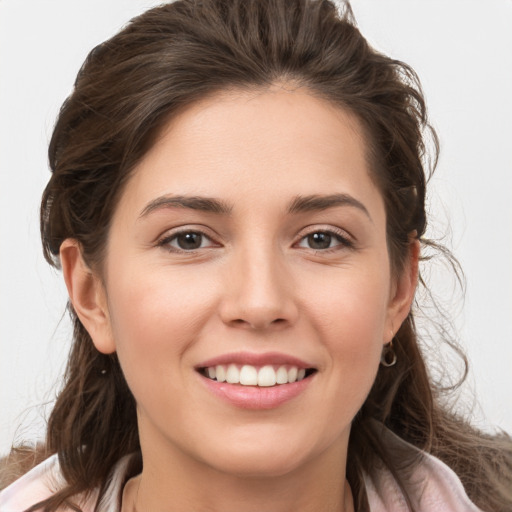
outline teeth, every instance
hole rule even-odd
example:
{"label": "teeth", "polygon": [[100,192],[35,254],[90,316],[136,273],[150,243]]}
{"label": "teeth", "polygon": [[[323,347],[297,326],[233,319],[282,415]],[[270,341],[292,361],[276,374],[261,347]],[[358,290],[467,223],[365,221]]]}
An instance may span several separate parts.
{"label": "teeth", "polygon": [[269,365],[261,368],[258,372],[258,386],[263,387],[268,387],[276,385],[276,373],[273,367]]}
{"label": "teeth", "polygon": [[227,382],[231,384],[239,384],[249,386],[271,387],[271,386],[296,382],[304,379],[306,374],[306,369],[293,366],[288,367],[282,366],[276,368],[271,365],[268,365],[258,368],[251,365],[243,365],[240,369],[236,364],[231,364],[226,367],[224,364],[206,368],[205,374],[211,379],[215,379],[219,382]]}
{"label": "teeth", "polygon": [[216,378],[218,382],[224,382],[226,379],[225,370],[224,366],[220,365],[215,367]]}
{"label": "teeth", "polygon": [[297,367],[290,367],[288,371],[288,382],[295,382],[297,379],[298,370]]}
{"label": "teeth", "polygon": [[288,373],[285,367],[281,366],[278,370],[276,374],[276,383],[279,384],[284,384],[288,383]]}
{"label": "teeth", "polygon": [[241,369],[239,383],[243,385],[258,385],[258,372],[255,367],[248,365],[244,365]]}
{"label": "teeth", "polygon": [[240,381],[240,373],[236,365],[232,364],[230,366],[229,364],[226,374],[226,382],[230,383],[231,384],[239,383]]}

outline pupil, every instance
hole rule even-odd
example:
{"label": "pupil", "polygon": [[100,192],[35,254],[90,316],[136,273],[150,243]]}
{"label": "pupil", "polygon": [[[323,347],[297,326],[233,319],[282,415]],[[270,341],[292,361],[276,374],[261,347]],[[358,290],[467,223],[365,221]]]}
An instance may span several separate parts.
{"label": "pupil", "polygon": [[202,235],[199,233],[185,233],[179,235],[177,239],[178,245],[181,249],[186,249],[190,250],[192,249],[196,249],[200,247],[202,242]]}
{"label": "pupil", "polygon": [[331,241],[331,235],[324,233],[314,233],[308,236],[308,242],[311,248],[318,249],[325,249],[330,247]]}

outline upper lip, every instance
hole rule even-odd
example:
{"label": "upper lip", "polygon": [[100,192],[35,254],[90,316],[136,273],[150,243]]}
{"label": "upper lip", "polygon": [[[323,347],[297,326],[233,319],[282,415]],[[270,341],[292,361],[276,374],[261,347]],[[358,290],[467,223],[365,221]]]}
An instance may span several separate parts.
{"label": "upper lip", "polygon": [[315,367],[315,366],[296,357],[286,354],[275,352],[258,353],[242,352],[234,352],[232,353],[223,354],[207,360],[196,365],[196,369],[205,368],[221,365],[235,364],[242,365],[260,366],[271,365],[282,365],[294,366],[306,369]]}

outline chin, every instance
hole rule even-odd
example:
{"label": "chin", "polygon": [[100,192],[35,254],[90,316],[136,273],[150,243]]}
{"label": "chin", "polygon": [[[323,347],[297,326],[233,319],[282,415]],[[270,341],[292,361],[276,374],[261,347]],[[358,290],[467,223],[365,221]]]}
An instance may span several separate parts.
{"label": "chin", "polygon": [[212,467],[218,471],[227,474],[236,476],[240,478],[255,479],[263,479],[280,477],[291,474],[300,469],[307,462],[304,459],[304,454],[297,453],[278,453],[274,451],[270,453],[260,451],[259,449],[258,453],[247,452],[247,449],[244,453],[226,453],[222,461],[217,461]]}
{"label": "chin", "polygon": [[259,478],[280,477],[292,474],[308,466],[317,458],[331,450],[337,451],[337,442],[326,442],[325,438],[317,439],[309,432],[296,433],[295,437],[290,431],[285,436],[282,432],[270,430],[257,434],[253,431],[250,439],[243,435],[237,438],[236,433],[223,443],[218,442],[207,452],[203,452],[207,459],[207,463],[213,468],[225,474],[236,475],[242,478]]}

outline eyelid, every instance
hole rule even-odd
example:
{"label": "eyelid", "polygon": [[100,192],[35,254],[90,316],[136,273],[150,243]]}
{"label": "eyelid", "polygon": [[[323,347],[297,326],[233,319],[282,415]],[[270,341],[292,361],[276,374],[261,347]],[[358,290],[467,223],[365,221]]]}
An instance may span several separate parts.
{"label": "eyelid", "polygon": [[[193,253],[201,249],[208,249],[212,247],[219,247],[221,244],[216,241],[214,236],[210,235],[211,230],[199,225],[185,225],[177,227],[168,230],[158,237],[155,243],[156,246],[161,247],[172,252],[183,253]],[[170,242],[175,239],[180,235],[188,233],[195,233],[199,234],[211,242],[210,246],[187,250],[171,246]]]}
{"label": "eyelid", "polygon": [[[166,249],[173,252],[184,253],[193,253],[201,249],[208,249],[214,247],[219,247],[223,245],[216,241],[216,235],[211,233],[212,230],[202,225],[184,225],[167,230],[155,240],[155,245]],[[345,230],[331,225],[312,225],[301,229],[297,236],[293,246],[297,246],[307,237],[315,233],[325,233],[333,236],[341,242],[337,246],[325,249],[310,249],[318,252],[327,253],[325,252],[340,250],[340,248],[354,248],[355,244],[355,240],[353,236]],[[187,233],[197,233],[207,239],[210,243],[207,247],[203,247],[187,250],[170,246],[170,242],[175,239],[180,235]]]}
{"label": "eyelid", "polygon": [[352,249],[355,245],[355,240],[353,236],[345,230],[331,225],[312,225],[302,229],[297,236],[297,241],[293,244],[296,246],[307,237],[315,233],[324,233],[335,236],[341,243],[337,246],[325,249],[315,249],[311,248],[310,250],[323,253],[331,251],[339,250],[340,247]]}

